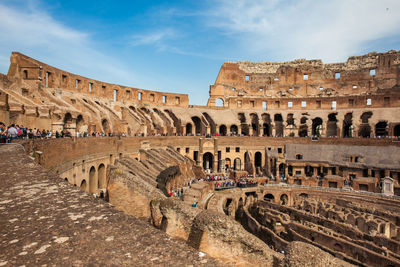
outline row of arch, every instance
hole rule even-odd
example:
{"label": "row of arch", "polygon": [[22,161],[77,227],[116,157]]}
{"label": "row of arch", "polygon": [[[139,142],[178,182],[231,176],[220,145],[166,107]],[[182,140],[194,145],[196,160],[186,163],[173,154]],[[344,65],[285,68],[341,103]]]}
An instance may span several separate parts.
{"label": "row of arch", "polygon": [[[251,160],[249,152],[244,152],[244,157],[245,165],[248,164],[253,164],[254,162],[254,167],[257,169],[258,168],[262,168],[262,153],[258,151],[254,153],[254,161]],[[237,171],[242,170],[242,162],[241,158],[237,157],[233,161],[228,157],[224,159],[224,161],[223,165],[226,170],[231,169],[235,170]],[[214,166],[214,156],[211,152],[207,152],[203,154],[203,169],[206,170],[213,170]]]}
{"label": "row of arch", "polygon": [[[346,113],[343,120],[343,125],[338,125],[337,113],[330,113],[324,126],[322,117],[316,117],[311,119],[306,116],[301,117],[297,126],[295,122],[294,114],[288,113],[285,123],[281,114],[277,113],[272,117],[267,113],[263,113],[260,119],[257,113],[250,113],[250,122],[247,122],[246,117],[244,113],[238,113],[238,124],[227,125],[223,124],[217,126],[211,116],[207,113],[203,111],[202,116],[195,116],[191,117],[192,122],[188,122],[184,127],[187,135],[206,135],[208,127],[211,135],[218,133],[222,136],[233,135],[248,135],[251,133],[256,136],[271,136],[274,128],[274,135],[278,137],[283,136],[286,128],[293,136],[305,137],[310,135],[315,136],[338,137],[371,137],[373,132],[378,136],[389,136],[388,121],[380,121],[374,125],[374,130],[368,121],[374,114],[368,110],[360,116],[360,123],[357,133],[353,124],[353,113]],[[77,131],[82,132],[88,130],[88,126],[82,115],[78,115],[75,121],[70,113],[66,113],[63,120],[64,124],[64,129],[71,129],[75,125]],[[179,120],[171,110],[164,110],[171,118],[178,134],[182,134],[183,130]],[[166,124],[167,132],[171,134],[173,133],[171,122],[162,111],[155,109],[153,110]],[[111,131],[110,122],[106,119],[101,119],[102,132],[108,133]],[[392,135],[396,136],[400,136],[400,123],[393,127]],[[144,107],[140,110],[148,115],[151,112]],[[161,125],[154,131],[162,132]],[[156,125],[150,121],[149,127]],[[137,111],[138,109],[130,107],[133,110]],[[151,120],[155,120],[152,115]],[[294,131],[297,127],[297,133]],[[312,122],[308,123],[309,119]]]}
{"label": "row of arch", "polygon": [[106,172],[106,166],[104,163],[100,163],[97,167],[96,169],[96,166],[91,166],[88,173],[88,177],[85,177],[81,180],[75,181],[71,181],[67,178],[65,178],[65,180],[75,184],[77,186],[76,182],[78,182],[81,189],[84,191],[91,193],[98,193],[99,188],[100,189],[106,189],[107,185]]}
{"label": "row of arch", "polygon": [[[275,128],[275,136],[279,137],[284,135],[284,129],[285,127],[296,136],[294,130],[296,127],[294,120],[293,114],[288,114],[285,126],[283,121],[282,114],[274,114],[274,126],[270,117],[267,113],[262,114],[262,123],[261,125],[257,114],[254,113],[250,114],[251,123],[247,125],[244,113],[239,113],[238,118],[240,122],[241,130],[240,134],[238,125],[233,124],[229,126],[223,124],[218,126],[218,132],[220,136],[244,134],[249,136],[251,128],[253,135],[257,136],[261,135],[266,136],[271,136],[273,127]],[[338,124],[337,113],[332,113],[328,115],[328,119],[326,123],[326,128],[325,137],[353,137],[357,136],[362,137],[371,137],[372,133],[372,128],[369,123],[369,119],[372,115],[372,112],[365,112],[360,117],[361,123],[359,127],[358,132],[354,132],[355,128],[353,124],[353,114],[349,113],[345,114],[341,131]],[[299,137],[316,136],[322,136],[324,127],[322,118],[318,117],[311,119],[311,131],[309,131],[309,123],[306,122],[310,119],[303,115],[300,120],[297,134]],[[186,133],[189,134],[203,135],[207,133],[207,126],[206,121],[200,119],[198,116],[192,117],[193,123],[186,123]],[[387,121],[379,121],[375,126],[374,130],[375,136],[388,136],[389,134]],[[393,126],[393,136],[400,136],[400,124]],[[214,136],[217,132],[217,126],[213,122],[209,132]],[[207,121],[213,121],[210,117]]]}

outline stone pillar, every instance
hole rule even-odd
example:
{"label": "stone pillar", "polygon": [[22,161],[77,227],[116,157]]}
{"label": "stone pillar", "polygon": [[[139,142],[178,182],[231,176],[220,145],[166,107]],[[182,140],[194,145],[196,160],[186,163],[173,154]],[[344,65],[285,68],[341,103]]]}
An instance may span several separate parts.
{"label": "stone pillar", "polygon": [[203,138],[199,138],[199,145],[197,165],[202,167],[203,165],[203,148],[202,144],[203,142]]}
{"label": "stone pillar", "polygon": [[318,176],[318,168],[320,167],[314,167],[313,165],[313,175],[314,177]]}
{"label": "stone pillar", "polygon": [[254,132],[251,124],[249,124],[249,135],[252,136]]}
{"label": "stone pillar", "polygon": [[306,124],[307,126],[307,136],[311,136],[312,134],[312,120],[310,123],[310,119],[308,119]]}
{"label": "stone pillar", "polygon": [[218,168],[218,162],[219,164],[218,157],[218,138],[214,138],[214,157],[213,168],[213,172],[217,172],[219,171]]}
{"label": "stone pillar", "polygon": [[185,135],[186,135],[186,125],[181,125],[182,129],[182,134]]}
{"label": "stone pillar", "polygon": [[216,128],[215,133],[216,131],[216,135],[220,135],[220,130],[218,125],[215,125]]}

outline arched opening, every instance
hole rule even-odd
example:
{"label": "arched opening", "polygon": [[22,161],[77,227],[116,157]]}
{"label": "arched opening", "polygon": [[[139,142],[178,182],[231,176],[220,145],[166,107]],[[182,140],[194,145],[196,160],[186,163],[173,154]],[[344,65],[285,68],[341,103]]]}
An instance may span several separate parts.
{"label": "arched opening", "polygon": [[86,191],[87,189],[87,185],[86,180],[82,180],[80,187],[81,190]]}
{"label": "arched opening", "polygon": [[397,137],[399,137],[400,135],[400,124],[399,124],[395,126],[393,131],[393,135]]}
{"label": "arched opening", "polygon": [[227,127],[224,125],[220,125],[219,130],[219,134],[222,136],[226,136],[227,134]]}
{"label": "arched opening", "polygon": [[100,164],[98,168],[98,188],[102,189],[106,188],[106,169],[104,164]]}
{"label": "arched opening", "polygon": [[217,98],[215,104],[216,107],[224,107],[224,103],[223,99],[219,98]]}
{"label": "arched opening", "polygon": [[308,126],[306,125],[300,125],[299,128],[299,134],[298,132],[299,137],[307,137],[308,135]]}
{"label": "arched opening", "polygon": [[253,174],[253,163],[249,153],[247,152],[245,152],[244,155],[244,166],[245,172],[246,170],[249,174]]}
{"label": "arched opening", "polygon": [[288,203],[288,196],[286,194],[282,194],[280,198],[280,204],[283,205],[287,205]]}
{"label": "arched opening", "polygon": [[369,124],[369,120],[372,116],[373,115],[372,112],[365,112],[361,115],[360,120],[361,118],[361,123],[359,129],[358,135],[365,138],[369,138],[371,135],[371,127]]}
{"label": "arched opening", "polygon": [[212,172],[213,168],[213,158],[214,158],[212,153],[208,152],[206,152],[205,154],[204,152],[203,159],[203,169],[206,170],[211,170]]}
{"label": "arched opening", "polygon": [[85,122],[82,115],[78,115],[76,122],[76,130],[81,133],[86,132],[87,130],[87,125],[86,127]]}
{"label": "arched opening", "polygon": [[371,134],[371,128],[369,124],[362,124],[361,126],[360,124],[359,132],[359,136],[365,138],[369,138]]}
{"label": "arched opening", "polygon": [[251,121],[251,125],[253,133],[254,136],[258,136],[259,134],[259,119],[257,114],[253,113],[251,115],[250,113]]}
{"label": "arched opening", "polygon": [[110,132],[109,125],[109,121],[108,123],[107,119],[103,119],[102,122],[102,128],[104,133],[108,133]]}
{"label": "arched opening", "polygon": [[290,125],[295,126],[294,114],[290,113],[287,115],[287,121],[286,121],[288,126]]}
{"label": "arched opening", "polygon": [[273,197],[275,196],[269,193],[265,195],[264,196],[264,200],[268,202],[274,202],[275,198]]}
{"label": "arched opening", "polygon": [[266,136],[271,136],[271,119],[269,114],[265,113],[261,115],[262,117],[263,123],[264,121],[263,126],[263,135]]}
{"label": "arched opening", "polygon": [[223,207],[224,213],[229,216],[229,206],[231,205],[232,201],[232,200],[233,199],[229,198],[227,199],[226,200],[225,205]]}
{"label": "arched opening", "polygon": [[260,152],[256,152],[255,155],[254,163],[256,168],[259,167],[261,168],[262,166],[262,153]]}
{"label": "arched opening", "polygon": [[281,114],[276,114],[274,115],[275,129],[275,136],[280,137],[284,136],[283,135],[283,119]]}
{"label": "arched opening", "polygon": [[94,166],[92,166],[89,172],[89,192],[94,194],[97,189],[97,185],[98,185],[96,174],[96,170]]}
{"label": "arched opening", "polygon": [[71,125],[73,122],[72,115],[70,113],[66,113],[63,120],[64,124],[64,129],[68,129],[72,127],[72,125]]}
{"label": "arched opening", "polygon": [[192,135],[193,134],[192,129],[192,124],[191,123],[187,123],[186,126],[186,134],[188,135]]}
{"label": "arched opening", "polygon": [[234,170],[237,170],[235,171],[241,170],[241,159],[239,158],[235,158],[234,163]]}
{"label": "arched opening", "polygon": [[322,130],[322,119],[318,117],[312,120],[312,135],[315,136],[320,137],[322,133],[321,134]]}
{"label": "arched opening", "polygon": [[286,166],[284,163],[280,163],[282,164],[279,164],[278,168],[280,177],[284,177],[285,176],[285,172]]}
{"label": "arched opening", "polygon": [[352,122],[352,113],[348,113],[344,116],[343,127],[343,136],[344,138],[349,137],[353,137],[353,130],[354,130]]}
{"label": "arched opening", "polygon": [[328,115],[327,130],[326,135],[327,133],[327,137],[336,137],[337,135],[337,117],[336,119],[337,114],[333,113],[332,113]]}
{"label": "arched opening", "polygon": [[304,198],[308,198],[308,194],[306,193],[301,193],[299,196],[299,197]]}
{"label": "arched opening", "polygon": [[205,131],[203,129],[203,125],[200,118],[196,116],[192,117],[192,119],[194,123],[195,129],[195,134],[198,135],[203,135]]}
{"label": "arched opening", "polygon": [[270,136],[270,125],[266,123],[264,123],[263,126],[263,135],[266,136]]}
{"label": "arched opening", "polygon": [[307,117],[302,117],[300,120],[299,132],[298,133],[299,137],[306,137],[308,136],[308,132]]}
{"label": "arched opening", "polygon": [[226,171],[230,169],[231,169],[231,162],[230,158],[226,158],[225,161],[225,169]]}
{"label": "arched opening", "polygon": [[238,116],[238,118],[241,124],[241,134],[247,136],[249,135],[249,126],[250,125],[246,124],[246,118],[244,113],[239,113]]}
{"label": "arched opening", "polygon": [[66,176],[64,180],[67,182],[68,182],[68,178]]}
{"label": "arched opening", "polygon": [[230,130],[230,134],[233,135],[237,135],[238,133],[238,126],[234,125],[231,125]]}
{"label": "arched opening", "polygon": [[375,126],[375,135],[378,136],[385,137],[383,136],[388,136],[387,123],[388,122],[382,121],[378,122]]}

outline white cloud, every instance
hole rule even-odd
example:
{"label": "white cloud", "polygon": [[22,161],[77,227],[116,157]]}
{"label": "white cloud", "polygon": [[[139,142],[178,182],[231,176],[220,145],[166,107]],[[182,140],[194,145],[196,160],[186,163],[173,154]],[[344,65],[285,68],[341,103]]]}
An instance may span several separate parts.
{"label": "white cloud", "polygon": [[164,43],[169,40],[173,38],[177,37],[177,35],[176,31],[170,28],[167,29],[159,30],[145,34],[132,35],[131,40],[132,38],[131,45],[135,46],[148,45],[154,45],[160,48],[163,48],[165,44]]}
{"label": "white cloud", "polygon": [[348,56],[363,52],[363,47],[369,42],[389,37],[400,36],[399,28],[400,22],[400,0],[335,0],[325,1],[303,0],[292,1],[276,0],[255,0],[251,1],[239,0],[219,0],[219,4],[211,12],[211,26],[223,29],[229,37],[239,41],[244,51],[248,51],[253,55],[273,55],[277,58],[289,59],[298,58],[321,58],[327,62],[345,60]]}
{"label": "white cloud", "polygon": [[35,6],[35,2],[30,2],[30,5],[25,9],[0,4],[0,58],[2,61],[0,72],[7,72],[3,58],[9,58],[11,51],[18,51],[49,64],[63,69],[72,71],[74,73],[105,81],[113,82],[128,83],[132,83],[132,75],[126,72],[120,63],[96,49],[96,44],[91,38],[89,33],[83,32],[64,25],[56,20],[42,9],[41,7]]}

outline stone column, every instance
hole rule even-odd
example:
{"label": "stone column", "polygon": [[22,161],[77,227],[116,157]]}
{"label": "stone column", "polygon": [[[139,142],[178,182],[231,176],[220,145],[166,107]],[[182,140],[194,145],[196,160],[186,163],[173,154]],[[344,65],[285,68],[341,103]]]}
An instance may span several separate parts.
{"label": "stone column", "polygon": [[219,164],[218,157],[218,138],[214,138],[214,157],[213,168],[213,172],[217,172],[219,171],[218,168],[218,162]]}
{"label": "stone column", "polygon": [[313,165],[313,175],[314,177],[318,176],[318,168],[320,167],[314,167]]}
{"label": "stone column", "polygon": [[199,138],[199,149],[198,156],[197,165],[202,167],[203,165],[203,148],[202,144],[203,142],[203,138]]}

